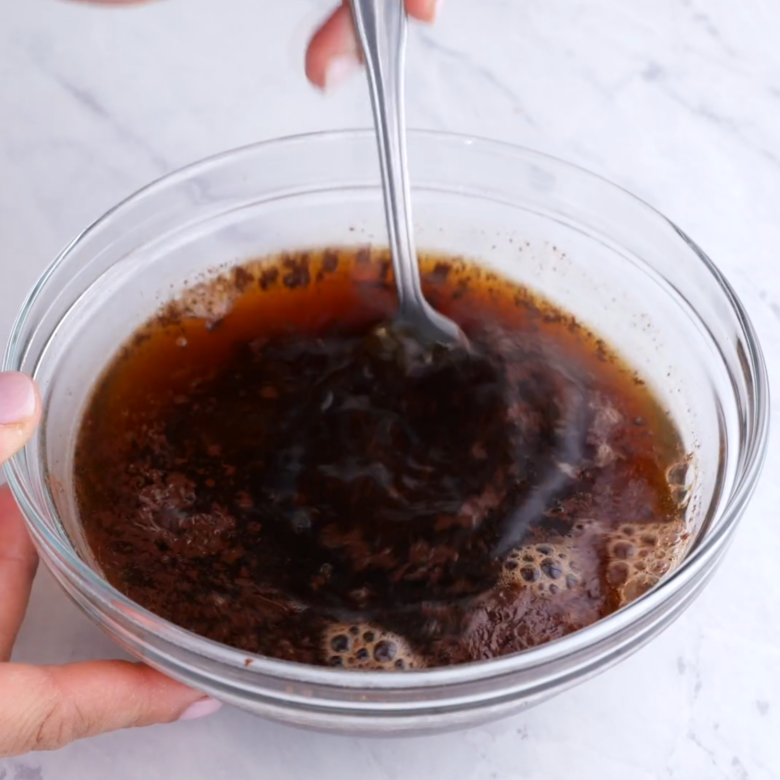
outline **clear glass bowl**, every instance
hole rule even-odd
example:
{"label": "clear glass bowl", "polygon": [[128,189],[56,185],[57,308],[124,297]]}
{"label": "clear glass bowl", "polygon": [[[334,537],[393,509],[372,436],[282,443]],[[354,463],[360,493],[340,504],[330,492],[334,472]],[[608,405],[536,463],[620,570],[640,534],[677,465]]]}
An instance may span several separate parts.
{"label": "clear glass bowl", "polygon": [[189,167],[149,186],[108,213],[73,242],[47,270],[25,303],[5,354],[4,369],[30,372],[40,384],[46,413],[35,439],[7,465],[7,474],[43,560],[76,603],[130,653],[183,682],[251,712],[298,725],[350,732],[401,733],[459,727],[529,707],[618,662],[664,629],[692,602],[718,565],[755,486],[764,457],[768,425],[768,389],[764,364],[753,328],[731,287],[701,250],[668,220],[626,192],[581,169],[527,150],[474,138],[432,133],[412,133],[409,148],[419,247],[466,255],[530,285],[605,335],[656,391],[680,427],[695,464],[689,509],[691,542],[683,562],[653,590],[620,611],[577,633],[528,651],[490,661],[438,669],[387,674],[319,668],[253,656],[194,635],[137,606],[104,581],[81,534],[71,480],[74,445],[80,419],[95,381],[123,341],[164,302],[216,267],[288,249],[386,242],[374,137],[366,131],[291,137],[234,151]]}

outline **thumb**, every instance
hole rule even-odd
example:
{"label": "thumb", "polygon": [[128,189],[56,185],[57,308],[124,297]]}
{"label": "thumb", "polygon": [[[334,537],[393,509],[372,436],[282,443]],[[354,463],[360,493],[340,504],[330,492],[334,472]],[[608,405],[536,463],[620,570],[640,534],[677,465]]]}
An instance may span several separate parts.
{"label": "thumb", "polygon": [[144,665],[121,661],[95,661],[56,667],[39,667],[20,664],[5,664],[0,666],[0,758],[33,751],[57,749],[75,740],[119,729],[197,718],[213,713],[221,706],[219,702],[204,696]]}
{"label": "thumb", "polygon": [[39,420],[41,406],[33,380],[23,374],[14,372],[0,373],[0,465],[26,444]]}

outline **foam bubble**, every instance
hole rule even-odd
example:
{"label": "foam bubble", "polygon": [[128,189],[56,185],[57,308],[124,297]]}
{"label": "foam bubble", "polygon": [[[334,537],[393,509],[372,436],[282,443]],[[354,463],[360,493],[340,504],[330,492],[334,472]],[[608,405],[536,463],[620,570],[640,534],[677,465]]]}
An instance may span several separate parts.
{"label": "foam bubble", "polygon": [[689,501],[694,479],[694,470],[689,456],[674,463],[667,469],[666,474],[667,482],[670,488],[672,500],[682,509],[687,507]]}
{"label": "foam bubble", "polygon": [[622,606],[632,601],[652,588],[671,570],[679,564],[686,550],[687,535],[683,523],[674,521],[662,523],[624,523],[616,530],[606,534],[606,562],[605,575],[607,582],[615,588]]}
{"label": "foam bubble", "polygon": [[667,480],[670,486],[684,488],[689,487],[693,474],[693,470],[691,466],[690,458],[685,458],[672,464],[667,470],[666,474]]}
{"label": "foam bubble", "polygon": [[575,589],[579,584],[581,579],[576,562],[572,560],[570,543],[564,540],[526,545],[516,548],[508,554],[504,562],[500,581],[501,585],[517,585],[527,588],[540,595],[554,596],[562,591]]}
{"label": "foam bubble", "polygon": [[207,283],[199,284],[184,291],[179,302],[180,312],[186,316],[205,320],[209,323],[214,324],[229,314],[241,292],[230,278],[220,277]]}
{"label": "foam bubble", "polygon": [[405,639],[394,633],[386,631],[374,625],[361,623],[355,624],[336,623],[327,627],[322,636],[322,650],[329,664],[334,667],[349,669],[381,671],[399,671],[424,668],[426,664],[421,656],[413,651]]}

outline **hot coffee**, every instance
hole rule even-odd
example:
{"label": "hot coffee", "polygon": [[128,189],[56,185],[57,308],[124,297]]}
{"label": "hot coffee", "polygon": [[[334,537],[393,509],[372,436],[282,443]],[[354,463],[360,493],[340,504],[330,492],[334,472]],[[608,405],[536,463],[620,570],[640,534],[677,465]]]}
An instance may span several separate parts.
{"label": "hot coffee", "polygon": [[184,628],[250,652],[312,664],[392,670],[438,666],[499,656],[538,645],[593,623],[652,587],[679,559],[686,544],[685,507],[687,461],[676,427],[638,376],[575,318],[516,284],[461,260],[430,255],[422,258],[428,300],[463,327],[470,345],[430,350],[389,322],[397,304],[387,251],[365,249],[300,253],[248,264],[192,289],[137,332],[101,378],[83,419],[76,455],[76,487],[86,536],[107,579],[133,600]]}

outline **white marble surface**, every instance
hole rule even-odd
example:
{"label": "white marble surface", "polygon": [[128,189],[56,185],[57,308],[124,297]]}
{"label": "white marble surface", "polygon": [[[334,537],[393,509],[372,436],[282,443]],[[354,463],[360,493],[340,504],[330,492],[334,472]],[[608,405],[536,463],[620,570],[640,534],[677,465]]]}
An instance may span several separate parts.
{"label": "white marble surface", "polygon": [[[780,380],[780,3],[769,0],[449,0],[436,29],[415,32],[411,46],[410,124],[487,135],[537,148],[598,171],[655,204],[698,241],[722,267],[747,305],[762,340],[775,388]],[[388,741],[304,734],[226,709],[212,719],[96,738],[52,754],[0,761],[0,780],[262,779],[439,778],[559,780],[574,778],[649,780],[653,778],[763,780],[780,776],[780,522],[780,429],[775,429],[763,480],[724,565],[698,602],[664,635],[616,669],[520,717],[452,736]],[[155,176],[225,148],[289,133],[369,123],[364,84],[359,80],[326,99],[307,86],[301,72],[302,51],[310,28],[329,6],[325,0],[170,0],[141,8],[105,10],[53,0],[0,0],[0,338],[2,342],[28,287],[63,244],[94,217]],[[117,653],[112,646],[41,574],[16,653],[26,660],[66,661]]]}

